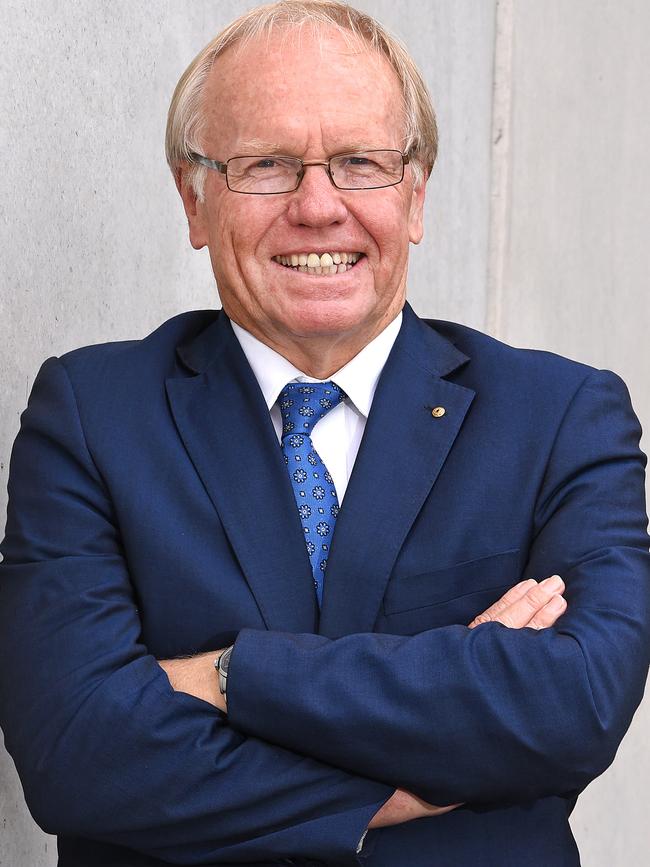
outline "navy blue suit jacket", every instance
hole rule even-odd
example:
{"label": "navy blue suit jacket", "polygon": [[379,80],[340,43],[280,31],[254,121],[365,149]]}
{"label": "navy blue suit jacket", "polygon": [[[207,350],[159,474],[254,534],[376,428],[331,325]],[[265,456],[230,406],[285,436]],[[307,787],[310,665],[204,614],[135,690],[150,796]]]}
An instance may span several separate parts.
{"label": "navy blue suit jacket", "polygon": [[[488,867],[550,867],[579,864],[567,819],[578,792],[608,766],[641,698],[650,655],[648,635],[650,572],[638,423],[619,377],[545,353],[513,349],[461,325],[422,322],[407,306],[403,324],[380,381],[335,531],[320,618],[290,483],[267,408],[226,316],[196,311],[172,319],[143,341],[89,347],[46,362],[37,378],[12,456],[9,515],[0,576],[0,720],[31,811],[43,828],[59,835],[60,864],[69,867],[254,864],[481,865]],[[468,631],[466,624],[524,576],[540,579],[554,573],[564,576],[569,609],[552,630],[510,630],[493,622]],[[229,678],[229,717],[194,697],[173,691],[156,659],[213,650],[235,642]],[[362,831],[396,786],[436,804],[465,803],[447,815],[369,832],[360,858],[354,853]]]}

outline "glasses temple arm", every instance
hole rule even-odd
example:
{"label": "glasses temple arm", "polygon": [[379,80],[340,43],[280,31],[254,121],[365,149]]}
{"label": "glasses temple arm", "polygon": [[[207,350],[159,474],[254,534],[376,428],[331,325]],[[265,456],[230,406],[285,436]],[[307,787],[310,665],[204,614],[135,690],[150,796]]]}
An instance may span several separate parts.
{"label": "glasses temple arm", "polygon": [[191,152],[189,156],[192,162],[200,164],[224,174],[226,174],[227,168],[227,164],[216,160],[212,160],[196,152]]}

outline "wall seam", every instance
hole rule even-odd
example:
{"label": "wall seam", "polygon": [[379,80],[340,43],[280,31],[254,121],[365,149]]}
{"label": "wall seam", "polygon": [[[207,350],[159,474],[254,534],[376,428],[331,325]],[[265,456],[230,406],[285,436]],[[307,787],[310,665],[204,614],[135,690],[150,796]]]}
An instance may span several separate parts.
{"label": "wall seam", "polygon": [[503,322],[502,315],[506,261],[509,238],[511,170],[512,80],[514,29],[514,0],[497,0],[495,12],[495,42],[494,49],[491,139],[490,184],[485,331],[497,337],[502,337]]}

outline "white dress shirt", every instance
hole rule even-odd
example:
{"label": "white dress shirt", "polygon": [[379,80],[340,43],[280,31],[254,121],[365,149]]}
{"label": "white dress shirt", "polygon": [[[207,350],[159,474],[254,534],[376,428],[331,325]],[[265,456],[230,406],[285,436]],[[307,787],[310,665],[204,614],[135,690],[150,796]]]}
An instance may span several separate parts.
{"label": "white dress shirt", "polygon": [[[312,434],[314,446],[333,478],[339,502],[342,503],[365,428],[379,378],[401,326],[402,316],[401,312],[388,326],[345,365],[326,380],[335,382],[349,398],[340,403],[315,425]],[[262,342],[233,321],[232,327],[257,380],[269,410],[277,436],[281,441],[282,419],[277,400],[284,386],[290,382],[311,382],[320,381],[306,375],[280,354]]]}

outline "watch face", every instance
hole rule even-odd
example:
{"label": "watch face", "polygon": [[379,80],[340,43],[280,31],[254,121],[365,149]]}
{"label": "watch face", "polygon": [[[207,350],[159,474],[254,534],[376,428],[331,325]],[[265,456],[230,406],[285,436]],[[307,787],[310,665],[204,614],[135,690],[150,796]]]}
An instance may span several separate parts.
{"label": "watch face", "polygon": [[219,668],[223,674],[227,675],[232,651],[231,647],[222,654],[219,663]]}

